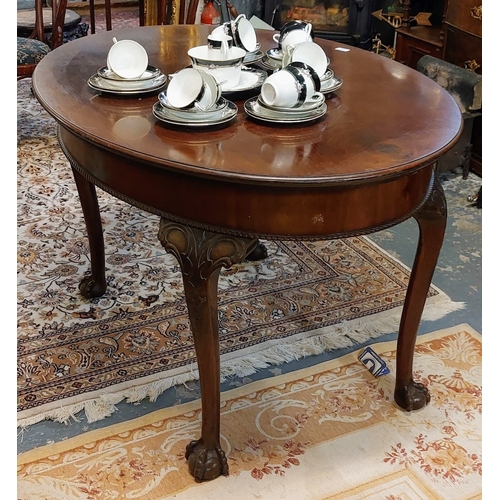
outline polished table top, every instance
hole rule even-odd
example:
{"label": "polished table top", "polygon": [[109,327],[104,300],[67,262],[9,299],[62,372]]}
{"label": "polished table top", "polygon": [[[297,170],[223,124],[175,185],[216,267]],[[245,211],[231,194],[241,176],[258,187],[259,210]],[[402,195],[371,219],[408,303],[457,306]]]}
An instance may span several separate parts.
{"label": "polished table top", "polygon": [[[370,52],[352,47],[346,52],[334,50],[345,45],[316,38],[331,60],[330,67],[345,82],[334,97],[328,100],[328,113],[313,124],[290,126],[271,126],[251,120],[242,109],[243,101],[236,101],[240,111],[234,121],[224,128],[200,130],[173,127],[158,122],[151,112],[157,94],[142,98],[101,96],[87,86],[87,79],[106,63],[106,57],[114,35],[121,39],[132,38],[146,47],[150,62],[168,75],[191,63],[186,53],[189,47],[205,44],[210,27],[195,25],[134,28],[102,33],[76,40],[59,48],[38,68],[33,81],[34,92],[42,104],[64,128],[91,142],[145,164],[218,183],[227,182],[260,188],[273,185],[274,190],[265,201],[273,211],[281,212],[275,198],[294,189],[309,189],[370,182],[405,174],[431,163],[453,145],[461,128],[460,110],[447,92],[429,78],[401,64]],[[207,224],[231,226],[266,235],[279,234],[277,227],[259,228],[251,223],[257,218],[249,199],[256,193],[241,193],[241,203],[234,199],[225,204],[218,198],[221,210],[241,213],[237,221],[226,221],[220,216],[204,220]],[[201,193],[191,210],[180,209],[182,197],[155,208],[193,220],[204,204],[213,203],[218,187],[212,185],[214,195]],[[257,37],[264,51],[275,46],[271,31],[258,30]],[[317,230],[325,234],[340,231],[334,226]],[[283,210],[293,212],[296,202],[290,202]],[[396,211],[389,218],[398,219],[402,215]],[[375,221],[367,220],[361,225],[372,226]],[[141,198],[137,193],[129,193],[132,199]]]}

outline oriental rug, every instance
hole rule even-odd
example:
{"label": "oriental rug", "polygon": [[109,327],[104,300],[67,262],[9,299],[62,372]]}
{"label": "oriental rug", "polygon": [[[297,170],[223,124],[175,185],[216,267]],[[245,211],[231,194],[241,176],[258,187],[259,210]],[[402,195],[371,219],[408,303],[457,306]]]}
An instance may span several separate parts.
{"label": "oriental rug", "polygon": [[[196,361],[179,267],[174,258],[166,254],[157,238],[159,217],[138,210],[98,189],[105,240],[108,288],[103,297],[87,300],[78,293],[79,281],[89,270],[89,251],[84,222],[70,167],[57,142],[55,122],[42,108],[32,94],[29,80],[18,84],[18,424],[24,427],[47,418],[67,423],[83,410],[89,423],[113,414],[119,401],[137,402],[147,398],[153,401],[164,391],[173,385],[197,379]],[[365,237],[321,242],[266,242],[270,257],[260,262],[246,262],[222,273],[219,284],[219,316],[223,378],[249,375],[261,368],[286,362],[328,350],[348,347],[397,330],[409,276],[408,269]],[[424,319],[434,320],[464,305],[453,302],[438,288],[430,287]]]}
{"label": "oriental rug", "polygon": [[453,500],[480,499],[482,488],[482,437],[481,336],[468,325],[463,325],[420,336],[415,353],[415,378],[429,387],[432,402],[423,409],[409,414],[396,406],[393,399],[396,343],[392,341],[371,345],[391,369],[389,374],[376,378],[357,359],[357,352],[302,370],[252,383],[223,393],[221,408],[222,446],[228,457],[229,476],[197,484],[189,474],[184,452],[186,444],[200,435],[200,401],[160,410],[138,419],[115,425],[18,455],[18,500],[106,500],[111,498],[170,499],[182,500],[250,498],[300,500],[411,500],[440,499]]}

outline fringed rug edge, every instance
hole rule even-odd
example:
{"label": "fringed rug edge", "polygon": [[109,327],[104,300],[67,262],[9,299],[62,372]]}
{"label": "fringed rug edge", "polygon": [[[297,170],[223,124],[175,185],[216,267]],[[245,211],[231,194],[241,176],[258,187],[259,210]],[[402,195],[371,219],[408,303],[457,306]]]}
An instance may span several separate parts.
{"label": "fringed rug edge", "polygon": [[[126,432],[139,427],[148,425],[159,420],[179,415],[198,409],[201,401],[196,400],[171,407],[159,409],[142,416],[122,422],[117,423],[109,427],[89,431],[63,441],[48,444],[44,446],[27,451],[18,455],[18,466],[47,456],[66,452],[81,444],[81,445],[107,437],[112,433],[116,434]],[[221,394],[222,401],[226,401],[244,396],[253,392],[257,392],[268,387],[287,383],[298,378],[303,378],[325,370],[330,370],[347,362],[358,355],[355,351],[334,359],[301,369],[299,374],[295,371],[269,378],[252,382],[227,391]],[[463,323],[417,336],[417,345],[436,339],[442,338],[465,330],[474,338],[482,341],[482,336],[467,323]],[[376,352],[381,353],[385,352],[396,347],[396,340],[378,342],[374,345]]]}
{"label": "fringed rug edge", "polygon": [[[221,356],[221,383],[232,377],[243,377],[253,374],[259,370],[328,351],[350,347],[377,338],[382,335],[397,332],[403,307],[397,307],[391,310],[375,315],[367,322],[365,318],[358,319],[294,335],[286,339],[275,340]],[[128,382],[112,386],[109,391],[101,391],[74,398],[68,398],[64,404],[52,403],[19,413],[17,424],[21,431],[34,424],[44,420],[51,420],[68,425],[72,420],[78,422],[82,420],[78,415],[83,409],[88,423],[92,423],[109,417],[118,410],[116,405],[124,400],[128,403],[138,403],[147,398],[153,403],[164,392],[171,387],[193,381],[198,380],[198,371],[193,365],[188,368],[188,372],[168,375],[162,374],[146,377],[133,386]],[[465,308],[464,302],[454,302],[443,292],[433,285],[441,293],[428,299],[422,317],[422,321],[433,321],[439,319],[452,312]]]}

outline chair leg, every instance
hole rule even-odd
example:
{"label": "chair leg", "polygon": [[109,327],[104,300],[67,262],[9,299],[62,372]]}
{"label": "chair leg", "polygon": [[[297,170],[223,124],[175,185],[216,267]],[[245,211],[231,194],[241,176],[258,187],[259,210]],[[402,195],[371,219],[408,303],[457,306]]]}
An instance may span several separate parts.
{"label": "chair leg", "polygon": [[145,26],[145,0],[139,0],[139,25],[141,26]]}
{"label": "chair leg", "polygon": [[112,30],[111,15],[111,0],[105,0],[105,10],[106,26],[106,30],[108,31]]}
{"label": "chair leg", "polygon": [[95,34],[96,23],[95,22],[95,9],[94,0],[89,0],[90,21],[91,34]]}

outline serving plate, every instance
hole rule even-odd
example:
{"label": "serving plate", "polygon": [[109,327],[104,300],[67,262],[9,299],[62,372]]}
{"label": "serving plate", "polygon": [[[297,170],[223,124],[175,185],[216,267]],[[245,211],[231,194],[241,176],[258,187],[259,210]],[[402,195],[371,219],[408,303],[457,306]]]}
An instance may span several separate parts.
{"label": "serving plate", "polygon": [[267,72],[263,70],[255,69],[242,66],[241,71],[239,84],[235,87],[223,90],[223,95],[244,92],[255,89],[259,88],[268,76]]}

